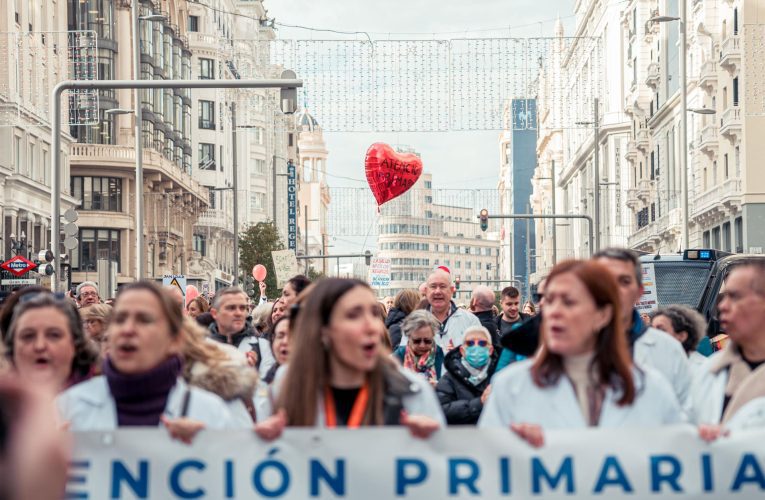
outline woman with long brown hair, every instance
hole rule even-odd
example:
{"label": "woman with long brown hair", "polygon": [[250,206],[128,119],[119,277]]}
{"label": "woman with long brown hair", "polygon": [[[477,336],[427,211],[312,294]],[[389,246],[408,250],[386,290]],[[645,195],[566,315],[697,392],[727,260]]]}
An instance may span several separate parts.
{"label": "woman with long brown hair", "polygon": [[661,375],[649,368],[638,368],[633,365],[619,312],[620,302],[616,282],[602,265],[592,261],[571,260],[556,265],[547,279],[541,327],[542,344],[534,358],[514,364],[498,374],[492,382],[492,390],[478,425],[482,427],[508,427],[535,447],[543,445],[543,430],[594,427],[656,426],[682,422],[683,415],[671,386]]}
{"label": "woman with long brown hair", "polygon": [[293,313],[293,340],[288,367],[283,378],[277,377],[275,384],[277,414],[256,427],[256,433],[266,439],[277,438],[285,426],[312,427],[340,427],[355,428],[363,426],[406,425],[415,436],[426,437],[445,423],[435,394],[427,382],[400,369],[382,348],[380,340],[384,327],[374,293],[366,283],[356,280],[328,278],[316,283],[305,295]]}

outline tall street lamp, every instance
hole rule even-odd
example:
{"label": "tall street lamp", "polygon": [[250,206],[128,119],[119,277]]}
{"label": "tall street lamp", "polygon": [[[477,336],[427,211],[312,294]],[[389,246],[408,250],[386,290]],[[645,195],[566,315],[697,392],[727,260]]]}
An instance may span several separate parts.
{"label": "tall street lamp", "polygon": [[591,250],[591,254],[600,250],[600,191],[599,144],[600,127],[599,116],[599,99],[595,98],[593,104],[593,120],[590,122],[579,121],[575,125],[586,126],[592,126],[594,135],[593,168],[593,188],[594,192],[593,199],[594,239],[594,246]]}
{"label": "tall street lamp", "polygon": [[700,114],[714,114],[715,110],[699,109],[689,110],[687,100],[687,28],[687,0],[679,0],[679,6],[680,16],[654,16],[648,20],[653,23],[662,23],[679,21],[680,46],[681,48],[679,66],[681,93],[681,160],[680,164],[681,170],[681,196],[682,216],[681,220],[682,230],[681,250],[688,248],[690,243],[689,234],[689,221],[688,166],[688,111]]}

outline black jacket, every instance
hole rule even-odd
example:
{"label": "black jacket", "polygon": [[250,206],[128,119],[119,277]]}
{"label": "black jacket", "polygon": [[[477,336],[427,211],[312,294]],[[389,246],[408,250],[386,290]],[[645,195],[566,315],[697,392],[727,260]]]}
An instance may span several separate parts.
{"label": "black jacket", "polygon": [[489,311],[485,311],[473,313],[479,320],[482,326],[486,328],[489,332],[492,338],[492,342],[495,346],[499,344],[499,339],[498,322],[496,317],[490,309]]}
{"label": "black jacket", "polygon": [[506,335],[499,340],[502,347],[510,350],[517,354],[528,357],[533,356],[539,345],[541,318],[541,313],[528,319],[512,330],[512,334]]}
{"label": "black jacket", "polygon": [[483,408],[481,396],[486,388],[490,383],[491,378],[495,371],[499,356],[498,352],[495,350],[489,362],[488,375],[486,379],[476,386],[469,382],[469,373],[462,363],[462,357],[459,347],[451,351],[446,355],[444,363],[445,373],[436,386],[436,391],[448,424],[453,425],[476,425]]}
{"label": "black jacket", "polygon": [[401,329],[401,325],[407,314],[397,308],[394,307],[389,310],[385,324],[389,334],[393,351],[400,345],[402,337]]}

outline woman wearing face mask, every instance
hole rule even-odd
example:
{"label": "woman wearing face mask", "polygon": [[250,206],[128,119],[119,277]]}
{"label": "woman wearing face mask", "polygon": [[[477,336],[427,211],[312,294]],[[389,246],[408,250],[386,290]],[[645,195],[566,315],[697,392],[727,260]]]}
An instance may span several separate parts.
{"label": "woman wearing face mask", "polygon": [[67,391],[58,398],[59,411],[63,419],[69,422],[72,430],[111,430],[126,426],[158,426],[162,421],[173,437],[189,442],[198,431],[204,428],[221,429],[233,427],[230,411],[221,398],[205,390],[188,386],[182,377],[183,367],[181,355],[184,351],[183,314],[177,304],[154,283],[138,282],[125,287],[118,295],[108,333],[109,353],[103,364],[103,376],[94,378]]}
{"label": "woman wearing face mask", "polygon": [[274,439],[280,435],[285,425],[303,427],[339,427],[356,428],[364,426],[405,425],[416,437],[427,437],[444,424],[443,416],[432,388],[421,378],[400,369],[381,348],[380,337],[384,329],[375,294],[366,283],[355,280],[328,278],[317,282],[294,313],[292,332],[299,332],[300,341],[291,344],[285,377],[278,377],[274,386],[278,413],[257,426],[254,431],[263,439]]}
{"label": "woman wearing face mask", "polygon": [[590,427],[636,427],[665,425],[683,422],[683,415],[671,386],[661,375],[649,368],[638,369],[632,363],[623,324],[619,320],[620,301],[616,282],[602,265],[592,261],[566,261],[555,266],[547,279],[541,328],[541,346],[535,358],[513,364],[498,374],[492,382],[492,390],[479,421],[479,427],[508,427],[533,446],[542,446],[544,441],[543,431],[549,429],[570,429]]}
{"label": "woman wearing face mask", "polygon": [[56,297],[49,292],[41,292],[35,295],[31,294],[22,296],[15,308],[5,340],[6,356],[12,364],[19,378],[28,383],[47,386],[56,393],[85,380],[93,374],[93,367],[97,360],[98,354],[94,346],[85,336],[80,318],[71,300]]}
{"label": "woman wearing face mask", "polygon": [[443,350],[435,343],[435,332],[439,328],[439,324],[435,318],[429,311],[421,310],[416,310],[404,319],[401,328],[402,335],[408,339],[406,345],[397,347],[393,354],[401,363],[404,368],[423,377],[434,387],[437,383],[441,376],[444,357]]}
{"label": "woman wearing face mask", "polygon": [[481,326],[474,326],[466,329],[463,344],[458,348],[447,353],[444,363],[445,373],[436,386],[436,391],[449,425],[473,425],[477,423],[485,402],[490,393],[490,381],[495,371],[499,357],[493,348],[490,334],[487,329]]}

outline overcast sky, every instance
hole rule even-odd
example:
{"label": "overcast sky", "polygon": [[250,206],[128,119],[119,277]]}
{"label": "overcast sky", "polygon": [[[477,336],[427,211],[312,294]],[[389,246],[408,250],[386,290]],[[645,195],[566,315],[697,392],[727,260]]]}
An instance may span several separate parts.
{"label": "overcast sky", "polygon": [[[353,32],[366,31],[373,38],[387,39],[489,37],[552,37],[555,19],[560,16],[569,36],[573,28],[573,0],[388,0],[381,2],[357,0],[264,0],[270,17],[275,17],[278,23]],[[434,187],[453,188],[494,188],[497,183],[499,167],[498,131],[473,132],[379,133],[340,132],[324,133],[329,151],[328,174],[364,180],[364,156],[369,145],[375,142],[411,145],[422,155],[425,170],[432,172]],[[354,38],[354,35],[343,35],[277,26],[279,39],[309,39]],[[330,176],[328,180],[330,186],[364,186],[366,184]]]}
{"label": "overcast sky", "polygon": [[[275,17],[278,23],[347,31],[367,31],[374,38],[404,38],[432,37],[434,35],[394,35],[398,33],[435,33],[438,38],[505,36],[521,37],[552,36],[555,18],[560,16],[569,33],[573,24],[573,0],[387,0],[383,2],[352,0],[265,0],[269,15]],[[410,145],[420,152],[423,158],[425,169],[434,173],[434,186],[457,187],[465,180],[465,166],[470,166],[470,172],[478,187],[495,187],[499,169],[498,132],[362,133],[336,133],[325,133],[330,153],[328,173],[364,180],[363,163],[366,148],[375,141]],[[325,39],[341,36],[330,33],[280,27],[277,36],[284,39]],[[357,186],[361,184],[342,179],[329,177],[332,185]]]}

